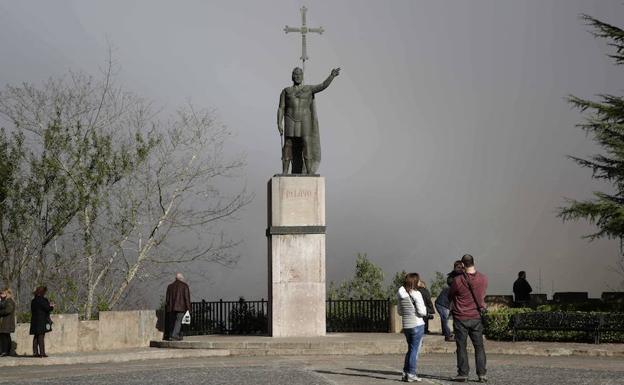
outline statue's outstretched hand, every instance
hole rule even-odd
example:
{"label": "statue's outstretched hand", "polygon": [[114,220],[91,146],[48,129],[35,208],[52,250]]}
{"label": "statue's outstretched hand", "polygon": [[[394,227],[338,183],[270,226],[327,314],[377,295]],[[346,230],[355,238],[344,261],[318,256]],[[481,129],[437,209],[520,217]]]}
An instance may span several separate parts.
{"label": "statue's outstretched hand", "polygon": [[340,72],[340,68],[334,68],[336,69],[332,69],[331,74],[334,77],[338,76]]}

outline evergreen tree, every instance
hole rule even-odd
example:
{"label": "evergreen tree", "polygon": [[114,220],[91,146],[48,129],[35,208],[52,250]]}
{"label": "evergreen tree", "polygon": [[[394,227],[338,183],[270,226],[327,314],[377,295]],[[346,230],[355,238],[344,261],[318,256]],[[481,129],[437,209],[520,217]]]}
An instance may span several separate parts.
{"label": "evergreen tree", "polygon": [[429,288],[431,293],[432,297],[437,297],[440,293],[447,285],[447,279],[446,275],[436,270],[434,278],[432,280]]}
{"label": "evergreen tree", "polygon": [[356,261],[354,278],[343,282],[337,286],[333,281],[330,284],[327,295],[331,300],[358,299],[385,299],[385,292],[383,289],[384,274],[383,270],[368,259],[367,255],[358,253]]}
{"label": "evergreen tree", "polygon": [[[594,192],[594,198],[582,201],[567,199],[567,206],[560,208],[559,215],[564,221],[586,219],[596,226],[599,230],[584,237],[592,240],[600,238],[619,239],[622,251],[624,235],[624,97],[607,94],[597,95],[598,100],[587,100],[572,95],[567,98],[570,104],[584,113],[584,121],[577,125],[589,134],[595,142],[603,148],[604,152],[585,159],[572,156],[570,158],[583,167],[591,168],[593,172],[593,178],[611,183],[614,191],[612,193]],[[593,35],[598,38],[605,39],[614,52],[608,55],[616,65],[624,65],[624,30],[587,15],[581,15],[582,20],[591,27]],[[620,267],[624,267],[624,260],[620,260]]]}
{"label": "evergreen tree", "polygon": [[393,304],[397,304],[397,293],[399,288],[403,285],[407,273],[404,269],[400,272],[396,272],[390,284],[387,289],[387,296]]}

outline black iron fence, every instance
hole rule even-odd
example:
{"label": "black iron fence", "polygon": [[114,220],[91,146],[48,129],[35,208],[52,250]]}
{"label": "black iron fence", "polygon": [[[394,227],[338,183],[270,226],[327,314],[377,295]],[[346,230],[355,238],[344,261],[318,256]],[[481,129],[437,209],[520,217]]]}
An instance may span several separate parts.
{"label": "black iron fence", "polygon": [[[183,327],[184,335],[227,334],[268,334],[268,301],[263,299],[259,301],[249,301],[241,299],[237,301],[210,301],[192,302],[191,311],[191,324]],[[389,323],[389,300],[326,300],[326,318],[327,332],[387,332]]]}
{"label": "black iron fence", "polygon": [[226,334],[268,334],[268,301],[263,299],[258,301],[249,301],[241,299],[237,301],[204,301],[191,303],[191,325],[185,325],[183,331],[185,335]]}
{"label": "black iron fence", "polygon": [[389,326],[389,314],[390,300],[350,300],[327,300],[326,305],[326,328],[327,332],[388,332]]}

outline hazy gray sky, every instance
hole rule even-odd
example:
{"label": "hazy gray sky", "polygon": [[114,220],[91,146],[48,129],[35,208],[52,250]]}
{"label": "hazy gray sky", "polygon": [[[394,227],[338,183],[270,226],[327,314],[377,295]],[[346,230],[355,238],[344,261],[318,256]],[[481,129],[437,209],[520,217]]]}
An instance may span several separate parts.
{"label": "hazy gray sky", "polygon": [[321,83],[333,67],[342,67],[341,75],[317,98],[323,155],[320,171],[327,183],[327,279],[340,280],[352,274],[356,253],[366,253],[390,275],[399,270],[418,271],[429,279],[435,270],[448,271],[456,258],[467,252],[474,255],[479,269],[490,275],[490,293],[509,293],[518,270],[526,270],[535,290],[541,269],[543,292],[588,290],[594,296],[616,284],[616,276],[607,269],[617,260],[617,243],[606,241],[588,243],[580,237],[593,229],[585,223],[563,223],[554,215],[564,196],[583,199],[599,188],[589,173],[566,158],[567,154],[586,156],[597,150],[576,125],[582,117],[564,101],[567,94],[588,97],[604,92],[621,93],[623,73],[605,57],[606,45],[592,37],[577,16],[583,12],[618,25],[624,25],[624,7],[619,0],[598,0],[346,1],[324,0],[304,1],[20,1],[0,0],[0,83],[38,82],[72,68],[96,74],[106,57],[107,40],[113,44],[124,85],[169,110],[191,99],[194,104],[217,109],[219,118],[237,134],[230,151],[247,153],[246,185],[257,197],[232,228],[232,235],[244,240],[238,267],[232,271],[207,265],[214,278],[210,285],[191,281],[194,298],[266,298],[266,181],[280,170],[279,136],[275,125],[279,91],[290,83],[290,72],[300,61],[300,36],[283,32],[284,25],[298,26],[300,5],[308,5],[308,26],[324,26],[326,33],[309,37],[306,83]]}

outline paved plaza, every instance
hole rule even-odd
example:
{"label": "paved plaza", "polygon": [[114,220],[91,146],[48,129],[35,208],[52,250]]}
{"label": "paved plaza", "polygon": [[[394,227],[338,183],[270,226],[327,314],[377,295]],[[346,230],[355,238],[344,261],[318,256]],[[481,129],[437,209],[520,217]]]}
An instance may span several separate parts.
{"label": "paved plaza", "polygon": [[[136,385],[141,384],[160,385],[169,384],[192,385],[241,384],[302,385],[363,385],[399,383],[403,355],[395,354],[359,356],[348,355],[320,356],[255,356],[182,358],[124,362],[120,363],[64,365],[58,366],[22,366],[1,368],[0,384],[46,384],[91,384],[95,385],[112,384]],[[624,357],[586,357],[574,356],[540,357],[524,355],[488,355],[489,384],[512,385],[542,384],[547,385],[609,385],[624,384]],[[424,354],[419,361],[419,373],[423,378],[423,384],[454,384],[448,380],[455,372],[454,354]],[[477,380],[473,372],[471,380]]]}

